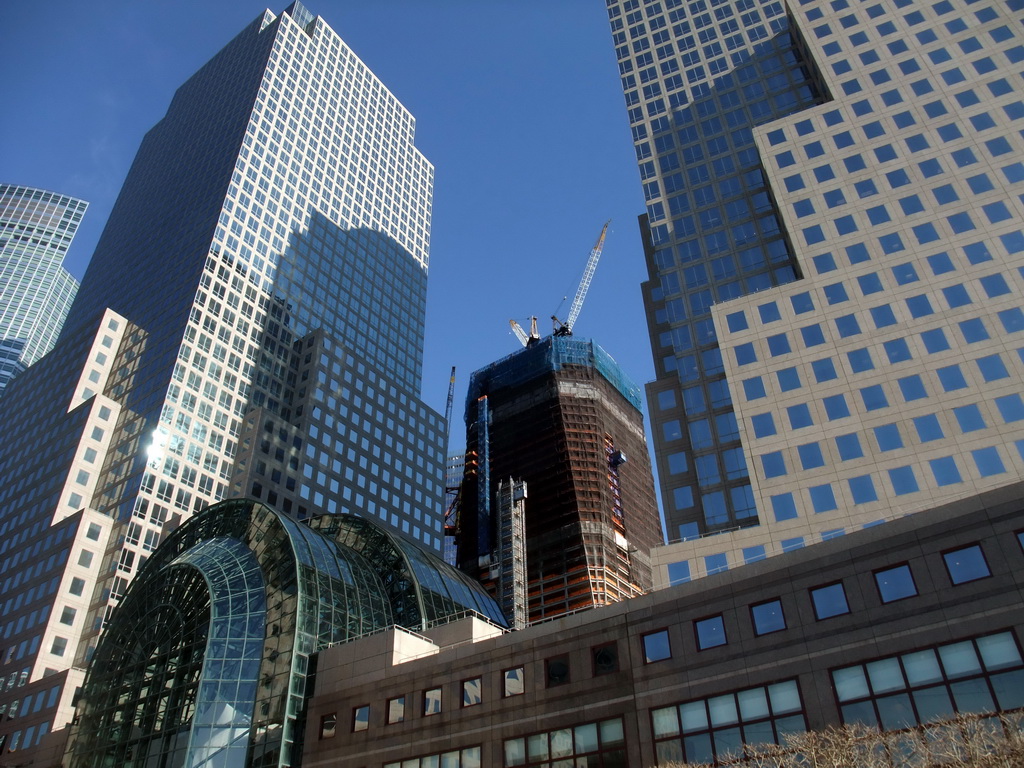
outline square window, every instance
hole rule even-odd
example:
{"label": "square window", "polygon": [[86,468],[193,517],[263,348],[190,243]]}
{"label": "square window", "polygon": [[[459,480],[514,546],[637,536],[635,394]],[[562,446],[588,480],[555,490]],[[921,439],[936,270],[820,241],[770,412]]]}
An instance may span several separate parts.
{"label": "square window", "polygon": [[965,340],[968,344],[986,340],[990,338],[990,336],[983,321],[979,318],[972,318],[959,323],[959,328]]}
{"label": "square window", "polygon": [[898,379],[897,382],[903,398],[905,402],[909,402],[928,397],[928,393],[920,376],[915,374],[910,376]]}
{"label": "square window", "polygon": [[781,391],[785,392],[798,389],[802,386],[798,371],[795,367],[778,370],[776,374]]}
{"label": "square window", "polygon": [[966,433],[985,429],[987,425],[977,403],[953,408],[953,413],[960,427],[962,433]]}
{"label": "square window", "polygon": [[594,676],[598,676],[613,673],[619,671],[618,647],[616,642],[609,642],[592,648],[592,663]]}
{"label": "square window", "polygon": [[674,585],[691,582],[691,574],[689,562],[685,560],[669,563],[667,567],[669,582],[670,585]]}
{"label": "square window", "polygon": [[773,418],[771,413],[764,413],[755,415],[751,417],[751,422],[755,436],[759,438],[770,436],[776,434],[776,429]]}
{"label": "square window", "polygon": [[797,449],[802,468],[806,470],[824,466],[825,463],[820,445],[816,442],[798,446]]}
{"label": "square window", "polygon": [[877,501],[878,497],[873,481],[870,475],[865,475],[848,479],[848,485],[855,505]]}
{"label": "square window", "polygon": [[442,710],[441,706],[442,700],[442,689],[439,687],[424,690],[423,699],[423,716],[430,716],[440,714]]}
{"label": "square window", "polygon": [[942,328],[937,328],[921,333],[921,338],[927,352],[932,354],[950,349],[950,344]]}
{"label": "square window", "polygon": [[842,283],[836,283],[823,286],[823,291],[828,304],[832,305],[844,302],[849,298],[845,288]]}
{"label": "square window", "polygon": [[953,585],[957,585],[985,578],[992,575],[981,547],[975,544],[943,553],[946,568]]}
{"label": "square window", "polygon": [[830,421],[851,416],[849,407],[843,394],[836,395],[827,397],[822,400],[826,413],[827,417]]}
{"label": "square window", "polygon": [[869,387],[861,388],[860,393],[865,409],[869,411],[882,409],[888,407],[888,400],[882,385],[875,385]]}
{"label": "square window", "polygon": [[913,422],[921,442],[928,442],[944,438],[944,434],[936,413],[923,416],[914,418]]}
{"label": "square window", "polygon": [[643,635],[641,639],[644,652],[644,660],[645,664],[672,658],[668,629],[663,629]]}
{"label": "square window", "polygon": [[370,712],[370,705],[363,705],[354,708],[352,718],[352,731],[357,732],[366,731],[368,727]]}
{"label": "square window", "polygon": [[798,404],[787,408],[787,414],[791,428],[798,429],[813,425],[813,421],[807,404]]}
{"label": "square window", "polygon": [[903,495],[919,491],[919,486],[912,467],[907,466],[888,469],[889,478],[896,495]]}
{"label": "square window", "polygon": [[478,705],[482,702],[482,682],[480,676],[462,681],[462,707],[468,707]]}
{"label": "square window", "polygon": [[893,310],[889,304],[885,304],[871,309],[869,311],[876,329],[879,329],[893,325],[897,323]]}
{"label": "square window", "polygon": [[503,696],[506,697],[514,696],[523,694],[525,690],[525,684],[524,667],[518,666],[503,671]]}
{"label": "square window", "polygon": [[881,600],[884,604],[916,596],[918,592],[909,565],[904,564],[874,572],[874,576]]}
{"label": "square window", "polygon": [[337,713],[330,713],[321,716],[320,723],[319,736],[320,740],[333,738],[336,736],[337,720]]}
{"label": "square window", "polygon": [[819,383],[836,379],[838,376],[832,358],[827,358],[820,360],[812,361],[811,366],[816,382]]}
{"label": "square window", "polygon": [[846,354],[849,362],[852,373],[858,373],[875,369],[869,349],[863,348],[850,351]]}
{"label": "square window", "polygon": [[724,645],[727,643],[725,630],[723,617],[721,614],[693,622],[697,641],[698,650],[703,650]]}
{"label": "square window", "polygon": [[939,487],[956,484],[962,482],[962,477],[954,458],[951,456],[929,460],[928,463],[936,482]]}
{"label": "square window", "polygon": [[814,512],[819,513],[825,512],[837,509],[837,504],[834,492],[830,484],[811,487],[808,490]]}
{"label": "square window", "polygon": [[835,437],[835,443],[841,460],[844,461],[860,458],[864,455],[858,435],[855,432]]}
{"label": "square window", "polygon": [[761,398],[766,396],[765,386],[761,377],[753,377],[742,381],[745,399],[749,401]]}
{"label": "square window", "polygon": [[936,372],[942,388],[946,393],[967,387],[967,382],[958,364],[938,368]]}
{"label": "square window", "polygon": [[979,473],[981,477],[986,477],[1005,473],[1006,469],[1001,457],[997,448],[995,446],[971,451],[971,454]]}
{"label": "square window", "polygon": [[889,424],[873,428],[874,435],[880,451],[885,452],[902,448],[904,444],[897,424]]}
{"label": "square window", "polygon": [[770,500],[775,520],[779,522],[797,518],[798,514],[792,493],[784,493],[771,496]]}
{"label": "square window", "polygon": [[766,340],[770,355],[773,357],[785,354],[791,352],[791,347],[787,335],[785,333],[769,336]]}
{"label": "square window", "polygon": [[393,724],[405,721],[405,696],[401,696],[392,698],[387,701],[387,724]]}
{"label": "square window", "polygon": [[800,331],[805,347],[813,347],[825,343],[825,339],[823,331],[819,324],[814,324],[800,329]]}
{"label": "square window", "polygon": [[811,589],[810,593],[816,618],[821,620],[850,613],[850,610],[842,582],[838,582]]}
{"label": "square window", "polygon": [[775,599],[750,606],[751,616],[755,634],[759,636],[776,632],[786,629],[786,623],[780,599]]}

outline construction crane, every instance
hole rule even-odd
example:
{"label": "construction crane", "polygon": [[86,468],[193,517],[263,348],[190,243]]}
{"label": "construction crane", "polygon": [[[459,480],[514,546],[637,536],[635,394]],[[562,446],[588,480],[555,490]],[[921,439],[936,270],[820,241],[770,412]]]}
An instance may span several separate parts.
{"label": "construction crane", "polygon": [[[451,499],[445,512],[444,527],[446,536],[457,536],[458,528],[458,511],[461,492],[461,482],[453,486],[446,484],[446,497]],[[456,377],[456,367],[452,365],[445,414],[447,432],[446,445],[446,458],[450,443],[451,423]]]}
{"label": "construction crane", "polygon": [[531,324],[529,335],[516,320],[512,319],[509,321],[512,331],[523,345],[528,347],[537,342],[540,337],[537,328],[537,318],[534,316],[530,318]]}
{"label": "construction crane", "polygon": [[556,316],[552,315],[555,336],[572,336],[572,329],[577,319],[589,288],[602,252],[603,246],[610,220],[605,223],[600,235],[590,254],[582,277],[565,323],[561,322]]}

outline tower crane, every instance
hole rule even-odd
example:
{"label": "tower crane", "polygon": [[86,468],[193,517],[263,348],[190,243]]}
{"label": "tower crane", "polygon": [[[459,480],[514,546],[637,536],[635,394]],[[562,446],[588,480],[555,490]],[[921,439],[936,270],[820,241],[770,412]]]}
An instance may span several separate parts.
{"label": "tower crane", "polygon": [[[456,536],[458,529],[458,509],[461,492],[461,482],[453,487],[446,484],[446,496],[452,498],[445,512],[444,528],[446,535]],[[456,367],[452,365],[447,399],[445,416],[447,432],[446,441],[446,458],[450,443],[451,423],[456,377]]]}
{"label": "tower crane", "polygon": [[610,219],[604,225],[599,237],[590,254],[582,277],[565,323],[561,322],[556,316],[552,315],[555,336],[572,336],[572,329],[579,314],[589,288],[602,252],[607,230],[610,224]]}
{"label": "tower crane", "polygon": [[[552,315],[552,319],[554,326],[553,335],[558,336],[571,336],[572,328],[578,316],[594,275],[602,251],[610,219],[604,225],[597,241],[591,251],[582,277],[565,323],[559,320],[556,316]],[[523,346],[528,347],[537,342],[540,338],[537,328],[537,317],[531,317],[531,328],[528,334],[516,320],[510,320],[510,325],[514,333]]]}

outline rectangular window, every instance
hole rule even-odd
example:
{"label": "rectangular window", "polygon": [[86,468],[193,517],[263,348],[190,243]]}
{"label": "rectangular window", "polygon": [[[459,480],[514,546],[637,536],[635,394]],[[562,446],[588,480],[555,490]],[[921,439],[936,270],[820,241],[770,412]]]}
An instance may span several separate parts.
{"label": "rectangular window", "polygon": [[442,710],[442,689],[439,687],[424,690],[423,701],[423,716],[429,716],[439,714]]}
{"label": "rectangular window", "polygon": [[524,667],[521,666],[508,669],[503,672],[503,696],[506,697],[514,696],[523,694],[525,690],[524,681]]}
{"label": "rectangular window", "polygon": [[327,739],[334,738],[336,734],[337,720],[337,713],[330,713],[322,716],[320,720],[319,739]]}
{"label": "rectangular window", "polygon": [[918,592],[909,565],[905,564],[873,572],[882,603],[888,603],[916,596]]}
{"label": "rectangular window", "polygon": [[755,633],[759,636],[776,632],[786,629],[786,623],[780,599],[775,599],[750,606],[752,621]]}
{"label": "rectangular window", "polygon": [[616,642],[611,642],[592,647],[592,663],[594,676],[598,676],[613,673],[619,671],[618,646]]}
{"label": "rectangular window", "polygon": [[943,553],[944,562],[948,573],[953,584],[957,585],[991,576],[991,572],[980,545],[971,545]]}
{"label": "rectangular window", "polygon": [[387,705],[387,724],[393,724],[405,721],[405,696],[399,696],[388,700]]}
{"label": "rectangular window", "polygon": [[703,650],[727,644],[727,640],[722,613],[718,615],[699,620],[693,622],[698,649]]}
{"label": "rectangular window", "polygon": [[671,650],[668,629],[663,629],[646,634],[641,637],[644,653],[644,660],[645,664],[651,663],[671,658]]}
{"label": "rectangular window", "polygon": [[366,731],[368,727],[370,712],[370,708],[368,704],[353,708],[352,727],[352,732]]}
{"label": "rectangular window", "polygon": [[850,610],[842,581],[811,589],[810,593],[816,618],[821,620],[850,613]]}
{"label": "rectangular window", "polygon": [[468,707],[480,704],[482,700],[482,695],[481,678],[477,677],[462,682],[462,707]]}
{"label": "rectangular window", "polygon": [[551,658],[545,661],[546,687],[550,688],[566,684],[570,682],[570,671],[569,658],[566,654]]}

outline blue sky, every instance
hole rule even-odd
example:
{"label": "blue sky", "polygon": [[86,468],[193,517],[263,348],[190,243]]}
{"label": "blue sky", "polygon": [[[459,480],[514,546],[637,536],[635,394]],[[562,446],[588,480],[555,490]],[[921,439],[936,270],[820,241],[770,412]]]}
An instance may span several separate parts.
{"label": "blue sky", "polygon": [[[545,334],[564,295],[566,312],[603,221],[613,219],[603,256],[576,327],[577,335],[595,338],[640,385],[654,376],[639,287],[645,274],[636,218],[644,208],[603,1],[593,0],[307,0],[309,10],[324,17],[418,120],[416,145],[436,167],[423,399],[443,414],[451,365],[458,367],[452,448],[462,446],[462,408],[469,373],[519,348],[507,321],[538,315]],[[80,278],[143,135],[163,115],[175,88],[267,6],[257,0],[37,0],[0,6],[0,71],[4,72],[5,117],[0,124],[0,181],[45,188],[87,199],[92,204],[69,254],[68,268]]]}

